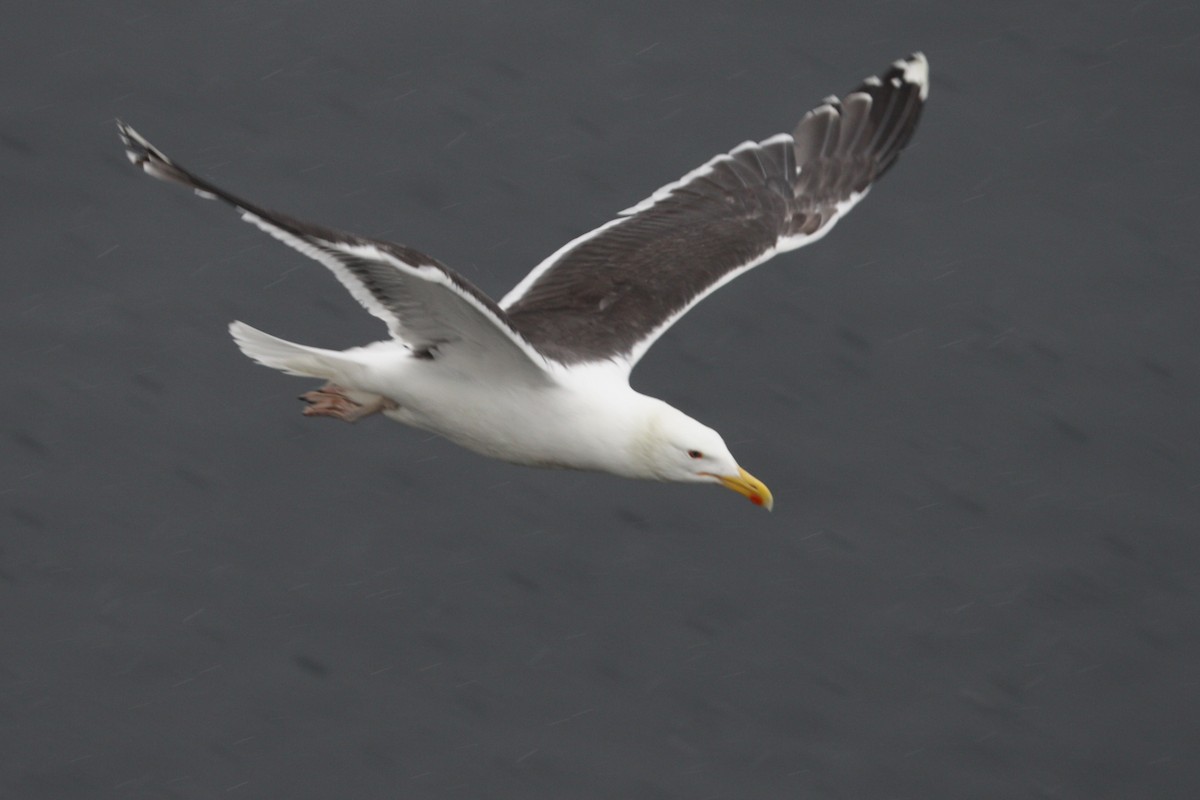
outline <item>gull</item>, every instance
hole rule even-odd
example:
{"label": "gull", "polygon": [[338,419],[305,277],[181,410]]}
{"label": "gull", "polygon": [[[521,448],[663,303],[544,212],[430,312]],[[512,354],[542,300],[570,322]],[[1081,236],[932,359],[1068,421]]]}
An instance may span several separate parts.
{"label": "gull", "polygon": [[264,209],[218,187],[177,164],[123,122],[117,126],[130,161],[151,176],[187,186],[200,196],[232,205],[247,222],[328,268],[364,309],[385,323],[389,338],[339,352],[290,342],[235,321],[228,328],[239,349],[252,360],[288,374],[320,379],[324,385],[303,395],[305,414],[354,422],[374,413],[437,434],[478,453],[517,464],[600,471],[630,478],[721,485],[770,510],[774,504],[770,489],[738,464],[720,434],[665,402],[633,390],[628,375],[654,342],[695,304],[732,279],[777,255],[809,244],[826,235],[892,165],[913,134],[928,94],[928,63],[917,52],[864,81],[843,98],[829,97],[803,117],[792,132],[744,143],[712,159],[549,255],[497,303],[438,260],[406,246],[343,232]]}

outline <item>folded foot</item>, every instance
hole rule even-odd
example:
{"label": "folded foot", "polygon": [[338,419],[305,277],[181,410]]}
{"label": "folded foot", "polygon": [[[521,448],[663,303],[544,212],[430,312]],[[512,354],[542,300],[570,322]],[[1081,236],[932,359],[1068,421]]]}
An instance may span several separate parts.
{"label": "folded foot", "polygon": [[364,417],[389,409],[397,408],[395,403],[381,396],[360,392],[353,392],[355,398],[351,398],[351,392],[343,387],[332,383],[328,383],[319,389],[305,393],[298,398],[309,404],[302,410],[305,416],[327,416],[353,423]]}

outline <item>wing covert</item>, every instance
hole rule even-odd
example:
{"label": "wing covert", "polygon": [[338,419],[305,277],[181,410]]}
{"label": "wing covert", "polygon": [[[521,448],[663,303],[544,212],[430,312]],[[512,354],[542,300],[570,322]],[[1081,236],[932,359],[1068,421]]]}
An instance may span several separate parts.
{"label": "wing covert", "polygon": [[742,273],[779,253],[808,244],[824,235],[892,165],[913,134],[928,90],[928,65],[920,53],[894,63],[886,73],[867,79],[842,100],[832,96],[803,117],[791,134],[780,134],[757,143],[747,142],[697,168],[599,228],[568,243],[533,270],[501,302],[515,329],[538,350],[566,364],[605,360],[623,362],[631,369],[655,340],[699,300]]}

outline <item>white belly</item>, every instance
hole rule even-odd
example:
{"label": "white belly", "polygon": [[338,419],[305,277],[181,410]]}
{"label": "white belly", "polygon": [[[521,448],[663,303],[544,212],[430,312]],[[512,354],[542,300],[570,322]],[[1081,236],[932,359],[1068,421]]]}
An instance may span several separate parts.
{"label": "white belly", "polygon": [[614,381],[604,370],[575,372],[535,382],[488,370],[483,375],[460,372],[445,361],[397,357],[393,348],[365,348],[364,371],[352,377],[353,388],[378,394],[394,402],[398,407],[382,412],[396,421],[441,435],[468,449],[499,459],[525,465],[599,470],[634,476],[628,465],[628,449],[636,431],[630,430],[628,407],[648,400],[630,389],[623,376]]}
{"label": "white belly", "polygon": [[544,466],[578,466],[561,462],[564,441],[570,430],[562,413],[547,411],[545,395],[526,392],[485,391],[479,393],[458,391],[451,393],[441,393],[421,398],[384,413],[396,421],[436,433],[464,447],[488,456],[516,463]]}
{"label": "white belly", "polygon": [[396,421],[438,434],[462,446],[485,455],[510,462],[535,466],[604,469],[603,459],[593,456],[599,444],[590,440],[588,418],[593,416],[594,400],[558,386],[532,387],[508,383],[488,384],[451,374],[447,376],[432,363],[413,360],[391,386],[363,386],[394,401],[398,407],[382,413]]}

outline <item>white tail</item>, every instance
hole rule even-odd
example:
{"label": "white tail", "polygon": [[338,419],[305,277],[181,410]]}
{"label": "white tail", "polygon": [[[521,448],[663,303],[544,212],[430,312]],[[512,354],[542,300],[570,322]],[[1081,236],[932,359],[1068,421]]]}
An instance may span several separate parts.
{"label": "white tail", "polygon": [[229,330],[236,344],[245,355],[259,364],[279,370],[292,375],[344,381],[349,363],[341,353],[293,343],[268,334],[239,321],[235,321],[229,325]]}

